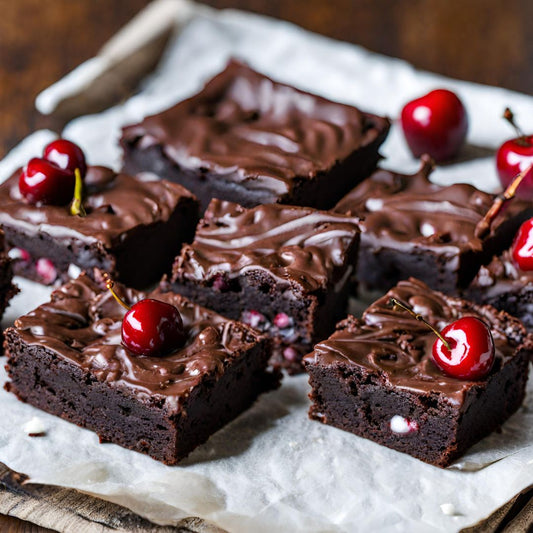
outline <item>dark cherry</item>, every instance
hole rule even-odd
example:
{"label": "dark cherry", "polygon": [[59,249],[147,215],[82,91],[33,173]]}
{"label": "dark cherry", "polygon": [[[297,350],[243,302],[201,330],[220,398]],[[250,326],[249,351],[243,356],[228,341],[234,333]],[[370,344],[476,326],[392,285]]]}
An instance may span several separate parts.
{"label": "dark cherry", "polygon": [[[510,184],[515,176],[526,169],[533,164],[533,135],[525,135],[515,123],[513,113],[507,108],[504,113],[504,117],[515,129],[518,136],[503,143],[498,150],[496,156],[496,165],[498,174],[501,182],[504,188]],[[522,198],[529,199],[533,199],[533,169],[528,172],[516,194]]]}
{"label": "dark cherry", "polygon": [[424,154],[429,154],[435,161],[440,162],[452,159],[457,155],[465,140],[468,128],[468,117],[465,107],[455,93],[444,89],[437,89],[406,104],[401,112],[401,124],[408,146],[415,157],[419,157]]}
{"label": "dark cherry", "polygon": [[185,339],[185,334],[182,320],[178,309],[174,306],[165,302],[152,299],[143,299],[133,305],[125,315],[122,324],[122,341],[125,347],[137,355],[154,356],[162,356],[181,346]]}
{"label": "dark cherry", "polygon": [[87,171],[87,167],[84,153],[79,146],[72,142],[65,139],[57,139],[46,146],[44,150],[43,157],[63,169],[67,169],[73,172],[78,168],[83,179]]}
{"label": "dark cherry", "polygon": [[449,346],[439,337],[433,345],[432,354],[435,363],[442,371],[451,376],[462,379],[477,380],[484,378],[490,371],[493,365],[495,352],[493,339],[490,330],[484,322],[476,317],[467,316],[459,319],[445,327],[440,334]]}
{"label": "dark cherry", "polygon": [[512,247],[511,253],[513,261],[520,270],[527,271],[533,271],[533,217],[523,223],[520,227],[515,237]]}
{"label": "dark cherry", "polygon": [[19,179],[19,191],[30,204],[38,204],[65,205],[71,201],[73,196],[75,183],[75,176],[70,170],[66,170],[59,167],[53,163],[44,159],[36,158],[32,158],[21,172]]}

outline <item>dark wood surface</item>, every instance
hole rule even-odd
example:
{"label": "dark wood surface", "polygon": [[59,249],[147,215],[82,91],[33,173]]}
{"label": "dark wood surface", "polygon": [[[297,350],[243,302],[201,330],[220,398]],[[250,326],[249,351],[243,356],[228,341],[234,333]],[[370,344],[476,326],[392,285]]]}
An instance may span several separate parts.
{"label": "dark wood surface", "polygon": [[[206,0],[208,4],[220,8],[232,7],[250,10],[290,21],[311,30],[335,38],[363,45],[369,49],[392,56],[407,59],[417,67],[449,76],[503,87],[533,94],[533,42],[530,25],[533,15],[533,2],[529,0],[468,0],[284,0]],[[110,37],[149,1],[142,0],[0,0],[0,157],[28,134],[41,127],[60,128],[60,124],[37,114],[33,106],[34,98],[40,91],[95,54]],[[15,519],[0,517],[0,531],[8,533],[41,532],[46,530]]]}

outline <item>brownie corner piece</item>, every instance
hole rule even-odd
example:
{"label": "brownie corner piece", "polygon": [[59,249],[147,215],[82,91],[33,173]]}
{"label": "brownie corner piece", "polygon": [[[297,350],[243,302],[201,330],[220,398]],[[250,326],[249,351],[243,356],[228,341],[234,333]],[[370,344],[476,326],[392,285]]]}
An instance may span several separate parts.
{"label": "brownie corner piece", "polygon": [[[368,308],[360,319],[351,317],[340,323],[330,338],[316,345],[314,351],[304,358],[304,364],[309,375],[311,406],[309,413],[310,418],[353,433],[436,466],[445,467],[463,454],[468,448],[503,424],[522,405],[529,370],[528,361],[533,352],[533,341],[518,320],[489,306],[480,306],[433,291],[420,281],[412,279],[400,283]],[[441,327],[462,316],[477,316],[489,326],[495,342],[495,362],[487,377],[476,381],[463,380],[446,375],[434,364],[430,354],[435,335],[416,319],[402,312],[392,311],[389,304],[390,296],[409,303],[428,321]]]}
{"label": "brownie corner piece", "polygon": [[380,158],[378,150],[388,134],[390,123],[388,119],[360,111],[354,107],[334,102],[274,81],[233,59],[223,71],[210,80],[198,94],[156,115],[146,117],[141,123],[124,127],[121,140],[124,156],[124,169],[129,172],[148,170],[184,185],[199,198],[204,210],[213,197],[236,202],[246,207],[275,202],[297,205],[305,205],[323,209],[329,208],[352,187],[371,173]]}
{"label": "brownie corner piece", "polygon": [[155,292],[147,294],[117,284],[115,288],[124,301],[131,305],[147,296],[170,303],[179,310],[184,325],[186,337],[185,343],[166,355],[157,357],[136,355],[121,344],[121,325],[124,311],[108,292],[83,273],[79,278],[54,291],[50,301],[17,320],[14,326],[6,330],[7,371],[9,380],[5,387],[22,401],[97,433],[102,442],[110,442],[148,455],[169,465],[176,464],[211,435],[251,405],[258,395],[279,386],[279,374],[270,370],[267,365],[270,352],[268,339],[251,328],[202,308],[176,294]]}
{"label": "brownie corner piece", "polygon": [[273,338],[273,365],[283,367],[293,373],[302,371],[301,358],[312,349],[313,343],[329,335],[337,321],[346,315],[347,288],[356,258],[359,241],[359,220],[354,217],[304,207],[270,204],[247,208],[231,202],[213,199],[198,226],[193,243],[184,246],[174,265],[172,276],[165,288],[184,295],[201,304],[233,319],[242,321]]}
{"label": "brownie corner piece", "polygon": [[85,192],[83,201],[86,213],[84,217],[72,216],[67,206],[45,205],[32,205],[22,198],[18,185],[19,170],[0,186],[0,222],[5,233],[5,247],[13,261],[15,274],[46,285],[59,285],[75,277],[82,271],[92,272],[94,268],[105,270],[115,279],[137,288],[145,287],[159,280],[162,275],[170,270],[174,257],[179,251],[183,242],[192,240],[198,216],[198,200],[187,190],[178,184],[145,175],[118,174],[106,167],[90,166],[84,180]]}

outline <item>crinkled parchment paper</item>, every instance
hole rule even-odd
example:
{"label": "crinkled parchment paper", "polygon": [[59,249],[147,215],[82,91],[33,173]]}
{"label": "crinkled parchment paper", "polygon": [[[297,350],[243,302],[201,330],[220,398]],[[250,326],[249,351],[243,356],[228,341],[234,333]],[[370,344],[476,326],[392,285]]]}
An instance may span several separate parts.
{"label": "crinkled parchment paper", "polygon": [[[530,380],[526,404],[497,432],[477,445],[453,467],[441,470],[342,431],[308,420],[307,377],[286,378],[280,390],[261,397],[254,407],[212,437],[178,467],[167,467],[149,458],[111,444],[99,444],[96,435],[23,404],[2,390],[0,404],[4,420],[0,443],[0,460],[15,470],[28,474],[33,481],[75,488],[121,504],[158,523],[170,524],[185,516],[200,516],[234,532],[245,531],[453,531],[479,521],[533,481],[533,384]],[[120,126],[162,109],[196,91],[206,79],[222,68],[229,56],[237,56],[278,79],[343,102],[356,104],[368,110],[397,117],[404,102],[438,86],[450,87],[460,94],[470,112],[471,124],[466,158],[485,156],[436,170],[433,178],[438,182],[470,181],[487,190],[497,187],[492,154],[478,147],[493,149],[511,134],[499,117],[507,104],[525,121],[533,115],[533,98],[503,90],[454,81],[416,71],[406,63],[368,53],[358,47],[322,38],[281,22],[235,11],[198,15],[172,43],[158,72],[148,81],[141,92],[122,105],[96,116],[80,118],[68,126],[64,135],[81,143],[92,163],[118,166],[120,155],[116,147]],[[408,153],[396,124],[382,151],[386,158],[384,166],[401,170],[414,170],[419,164]],[[19,279],[22,290],[6,313],[4,325],[48,298],[49,290]],[[31,155],[37,155],[52,134],[38,131],[0,163],[0,176],[4,177]],[[47,436],[33,440],[24,433],[24,425],[36,415],[46,427]]]}

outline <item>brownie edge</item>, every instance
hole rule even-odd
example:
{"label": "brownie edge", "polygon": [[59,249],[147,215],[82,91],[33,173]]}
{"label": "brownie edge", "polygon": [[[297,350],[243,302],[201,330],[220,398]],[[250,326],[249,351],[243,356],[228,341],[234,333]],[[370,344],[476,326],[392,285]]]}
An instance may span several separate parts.
{"label": "brownie edge", "polygon": [[[533,352],[533,340],[518,320],[489,306],[479,306],[432,291],[421,282],[412,279],[400,283],[366,310],[361,320],[351,317],[338,324],[336,332],[327,340],[315,346],[315,350],[303,359],[312,390],[309,396],[312,402],[309,413],[310,418],[355,434],[439,467],[446,467],[459,457],[471,446],[501,426],[523,403],[528,375],[528,361]],[[440,371],[432,361],[431,349],[434,339],[421,323],[401,312],[392,311],[388,303],[391,296],[416,307],[417,311],[440,329],[461,316],[476,316],[485,321],[493,333],[496,349],[494,366],[487,377],[478,381],[459,380]]]}

